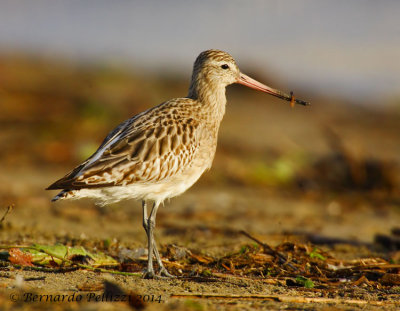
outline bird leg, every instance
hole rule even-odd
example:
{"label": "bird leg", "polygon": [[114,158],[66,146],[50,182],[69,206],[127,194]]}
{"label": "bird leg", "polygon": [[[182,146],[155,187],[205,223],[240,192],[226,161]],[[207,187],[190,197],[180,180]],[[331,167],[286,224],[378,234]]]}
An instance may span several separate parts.
{"label": "bird leg", "polygon": [[143,217],[143,227],[145,230],[147,236],[148,246],[148,266],[144,274],[144,278],[150,278],[154,277],[154,269],[152,263],[152,255],[153,255],[151,250],[150,243],[151,240],[149,234],[148,225],[147,206],[146,201],[144,200],[142,201]]}
{"label": "bird leg", "polygon": [[159,276],[168,277],[175,277],[169,273],[164,266],[161,259],[154,237],[154,232],[156,215],[158,208],[158,204],[154,203],[150,216],[149,218],[147,215],[147,205],[145,200],[142,201],[143,215],[143,226],[146,232],[148,240],[148,264],[147,269],[144,275],[144,278],[152,278],[156,277],[153,266],[152,261],[153,260],[152,255],[154,254],[156,258],[159,269]]}
{"label": "bird leg", "polygon": [[156,221],[156,215],[159,205],[158,203],[154,203],[150,216],[148,220],[148,226],[150,233],[150,234],[152,241],[153,247],[153,251],[157,261],[157,263],[159,267],[159,273],[158,273],[160,276],[173,278],[174,276],[170,274],[164,266],[161,259],[154,237],[154,232]]}

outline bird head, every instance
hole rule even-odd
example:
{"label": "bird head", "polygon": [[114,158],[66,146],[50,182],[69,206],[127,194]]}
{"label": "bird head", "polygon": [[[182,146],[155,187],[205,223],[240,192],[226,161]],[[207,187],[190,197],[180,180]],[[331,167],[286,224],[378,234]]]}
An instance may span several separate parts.
{"label": "bird head", "polygon": [[233,57],[226,52],[213,49],[202,52],[197,58],[194,64],[192,78],[191,89],[196,90],[196,91],[208,88],[214,89],[219,88],[224,88],[229,85],[234,83],[238,83],[246,86],[272,95],[285,100],[289,101],[293,104],[295,103],[303,105],[307,105],[310,103],[294,98],[293,94],[288,95],[280,91],[267,86],[246,75],[240,71]]}

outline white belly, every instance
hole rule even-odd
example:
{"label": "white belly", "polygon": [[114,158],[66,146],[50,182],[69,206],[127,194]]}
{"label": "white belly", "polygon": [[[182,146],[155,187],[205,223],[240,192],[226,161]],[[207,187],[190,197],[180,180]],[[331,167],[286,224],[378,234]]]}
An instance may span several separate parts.
{"label": "white belly", "polygon": [[84,189],[68,191],[58,198],[63,199],[70,199],[91,198],[95,200],[98,204],[103,205],[114,203],[123,200],[131,199],[146,200],[150,200],[159,203],[163,202],[165,199],[174,197],[183,193],[195,183],[206,170],[210,168],[215,154],[216,144],[213,140],[213,136],[206,140],[207,144],[203,144],[202,148],[190,164],[184,170],[169,178],[155,183],[155,181],[144,183],[139,182],[123,186],[116,186],[93,189]]}
{"label": "white belly", "polygon": [[62,199],[72,199],[89,198],[94,199],[99,205],[105,205],[128,199],[150,200],[159,203],[163,202],[165,199],[174,197],[183,193],[194,184],[211,164],[202,166],[204,167],[190,169],[170,179],[161,182],[143,183],[136,183],[124,186],[116,186],[93,189],[84,189],[69,191]]}

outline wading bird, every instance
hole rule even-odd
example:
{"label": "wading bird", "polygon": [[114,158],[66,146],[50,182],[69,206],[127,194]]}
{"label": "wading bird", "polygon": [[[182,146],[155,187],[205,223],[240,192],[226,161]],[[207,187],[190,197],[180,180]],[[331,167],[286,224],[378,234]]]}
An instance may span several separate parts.
{"label": "wading bird", "polygon": [[[208,50],[201,53],[195,61],[189,90],[187,97],[172,99],[139,114],[125,121],[109,133],[95,153],[65,176],[49,186],[47,190],[62,189],[52,200],[56,201],[62,199],[76,199],[86,197],[94,199],[102,204],[112,203],[126,199],[137,199],[142,201],[143,215],[143,224],[148,240],[148,258],[147,267],[144,274],[144,278],[173,277],[163,265],[154,237],[154,232],[157,210],[164,200],[181,194],[194,184],[205,171],[210,168],[215,154],[219,127],[225,112],[226,101],[225,90],[228,85],[238,83],[294,103],[304,105],[308,103],[269,87],[241,73],[232,56],[220,50]],[[156,275],[153,265],[153,254],[160,269]],[[147,215],[147,201],[154,202],[149,216]]]}

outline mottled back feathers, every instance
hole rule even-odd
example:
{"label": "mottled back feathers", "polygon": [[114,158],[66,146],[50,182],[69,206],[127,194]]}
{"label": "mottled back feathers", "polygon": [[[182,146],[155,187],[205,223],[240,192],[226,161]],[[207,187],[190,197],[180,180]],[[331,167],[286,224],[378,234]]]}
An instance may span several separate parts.
{"label": "mottled back feathers", "polygon": [[[176,174],[189,163],[196,154],[196,150],[199,146],[198,133],[201,129],[200,121],[191,115],[190,110],[199,109],[198,103],[190,99],[176,99],[162,104],[147,111],[123,123],[108,135],[96,152],[87,160],[64,177],[52,184],[48,189],[74,189],[128,185],[135,182],[145,183],[150,182],[159,182]],[[181,105],[184,100],[186,105]],[[176,105],[178,100],[180,104]]]}

